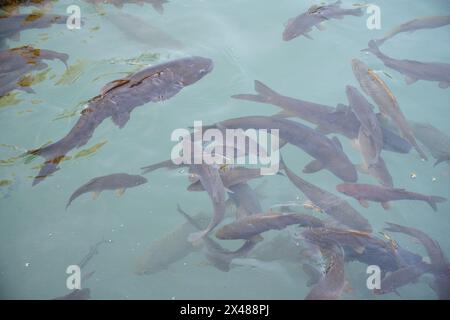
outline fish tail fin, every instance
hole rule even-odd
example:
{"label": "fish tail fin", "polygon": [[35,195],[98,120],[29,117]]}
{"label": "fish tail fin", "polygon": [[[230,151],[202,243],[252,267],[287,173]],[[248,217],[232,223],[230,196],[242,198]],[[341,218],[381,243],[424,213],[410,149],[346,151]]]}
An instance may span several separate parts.
{"label": "fish tail fin", "polygon": [[438,158],[434,165],[435,168],[438,164],[439,164],[443,162],[450,161],[450,157],[440,157],[442,158]]}
{"label": "fish tail fin", "polygon": [[433,208],[434,211],[437,211],[437,203],[443,202],[447,201],[447,199],[443,197],[435,196],[429,196],[427,201],[429,205]]}
{"label": "fish tail fin", "polygon": [[380,41],[378,40],[370,40],[368,44],[368,48],[361,50],[363,52],[369,52],[375,55],[377,55],[381,54],[381,51],[379,49],[379,45],[377,41]]}
{"label": "fish tail fin", "polygon": [[253,94],[243,94],[233,95],[232,98],[251,101],[264,103],[268,103],[273,102],[275,98],[279,96],[279,94],[261,82],[257,80],[254,81],[255,90],[258,94],[257,95]]}
{"label": "fish tail fin", "polygon": [[41,182],[47,177],[59,170],[59,166],[58,165],[60,161],[61,160],[52,160],[54,161],[49,161],[45,162],[43,166],[40,170],[38,174],[34,179],[32,185],[33,187]]}

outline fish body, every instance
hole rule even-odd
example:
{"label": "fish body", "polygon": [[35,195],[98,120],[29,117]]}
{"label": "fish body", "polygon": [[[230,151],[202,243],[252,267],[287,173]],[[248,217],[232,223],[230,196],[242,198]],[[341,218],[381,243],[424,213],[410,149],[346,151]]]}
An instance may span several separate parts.
{"label": "fish body", "polygon": [[394,122],[404,138],[414,147],[422,158],[426,160],[428,159],[426,155],[416,141],[408,122],[400,108],[396,98],[382,79],[371,70],[368,66],[358,59],[352,59],[352,66],[353,72],[360,85],[360,86],[364,93],[372,98],[379,108],[382,114],[390,118]]}
{"label": "fish body", "polygon": [[386,66],[397,71],[405,76],[405,80],[408,85],[416,82],[419,80],[423,80],[435,82],[438,82],[440,88],[445,89],[450,86],[450,64],[437,62],[423,62],[405,59],[401,60],[392,58],[381,52],[373,39],[369,43],[369,47],[367,50],[369,51],[379,58],[384,64]]}
{"label": "fish body", "polygon": [[83,146],[89,141],[97,127],[107,118],[111,118],[114,124],[120,128],[124,127],[130,118],[131,112],[137,107],[149,102],[159,102],[169,99],[177,94],[185,87],[197,82],[212,70],[213,64],[210,59],[199,57],[190,57],[167,62],[146,68],[123,79],[113,81],[104,86],[99,95],[91,99],[74,126],[66,136],[52,144],[29,152],[29,154],[40,155],[46,160],[38,175],[33,182],[34,186],[59,169],[58,165],[62,158],[71,150]]}
{"label": "fish body", "polygon": [[427,147],[432,155],[436,160],[435,166],[440,163],[446,161],[450,163],[450,137],[432,125],[423,123],[415,122],[411,123],[411,127],[417,139],[423,144]]}
{"label": "fish body", "polygon": [[131,175],[123,173],[118,173],[105,176],[97,177],[92,179],[88,182],[77,189],[71,196],[66,206],[66,210],[74,200],[80,196],[85,193],[92,192],[97,194],[105,190],[121,190],[122,192],[126,189],[131,188],[147,183],[147,179],[141,176],[137,175]]}
{"label": "fish body", "polygon": [[302,179],[284,165],[283,166],[286,174],[292,183],[303,192],[310,201],[330,216],[336,221],[343,224],[352,229],[362,231],[371,232],[372,228],[368,220],[365,218],[349,204],[345,201],[337,196],[318,187]]}
{"label": "fish body", "polygon": [[55,300],[86,300],[90,299],[90,289],[88,288],[84,288],[82,289],[76,289],[69,293],[69,294],[59,297],[52,299]]}
{"label": "fish body", "polygon": [[417,282],[420,277],[427,271],[428,267],[424,264],[422,266],[412,265],[404,267],[392,272],[383,278],[380,285],[380,289],[374,289],[374,294],[385,294],[393,292],[397,293],[397,289],[406,285]]}
{"label": "fish body", "polygon": [[334,3],[326,5],[314,6],[310,7],[307,11],[293,18],[289,19],[285,26],[282,37],[284,41],[289,41],[302,35],[310,39],[312,39],[309,34],[312,30],[313,27],[317,27],[319,30],[323,30],[321,23],[327,20],[334,19],[343,19],[343,17],[347,15],[356,16],[361,16],[364,14],[361,8],[351,9],[344,9],[340,7],[341,1],[339,0]]}
{"label": "fish body", "polygon": [[236,205],[238,212],[238,218],[241,214],[244,215],[251,215],[263,212],[263,210],[257,194],[247,183],[240,183],[229,187],[230,192],[228,192],[229,197]]}
{"label": "fish body", "polygon": [[434,211],[437,211],[437,203],[446,201],[448,199],[437,196],[430,196],[408,191],[404,189],[394,188],[382,186],[374,185],[351,183],[345,183],[337,185],[336,190],[356,199],[364,206],[368,207],[367,201],[380,202],[386,210],[389,208],[388,201],[405,200],[415,200],[427,202],[431,206]]}

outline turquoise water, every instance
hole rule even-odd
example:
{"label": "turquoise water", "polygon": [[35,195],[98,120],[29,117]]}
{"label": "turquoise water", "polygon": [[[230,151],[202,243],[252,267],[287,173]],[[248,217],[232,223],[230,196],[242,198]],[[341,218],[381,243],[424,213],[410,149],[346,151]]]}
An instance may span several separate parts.
{"label": "turquoise water", "polygon": [[[188,213],[204,212],[211,215],[211,203],[206,193],[187,192],[186,172],[161,170],[149,174],[147,184],[128,190],[120,198],[112,191],[104,191],[95,201],[88,195],[80,196],[66,212],[65,205],[72,192],[92,178],[119,172],[140,174],[140,167],[168,159],[173,145],[170,135],[174,129],[191,127],[196,119],[208,124],[231,118],[249,115],[271,115],[281,110],[275,106],[232,99],[233,94],[254,92],[253,81],[260,80],[283,95],[333,106],[346,102],[345,85],[358,86],[350,65],[351,58],[359,58],[375,70],[386,72],[390,77],[382,75],[408,119],[431,123],[449,136],[450,89],[440,89],[436,83],[423,81],[407,86],[402,75],[386,67],[374,56],[361,52],[369,40],[379,38],[396,25],[420,16],[450,14],[450,2],[445,0],[416,0],[372,1],[381,7],[382,30],[368,30],[366,26],[368,15],[327,21],[325,31],[313,30],[314,41],[301,37],[285,43],[281,37],[284,22],[308,9],[315,1],[265,1],[249,0],[169,1],[162,16],[147,4],[142,7],[127,3],[121,10],[108,4],[97,8],[83,1],[59,1],[53,4],[50,13],[64,14],[70,4],[78,4],[85,22],[80,30],[69,30],[63,25],[23,31],[18,41],[6,41],[9,48],[27,45],[69,54],[68,63],[78,75],[64,78],[65,66],[57,60],[48,62],[50,69],[43,81],[32,86],[36,94],[15,91],[18,102],[0,107],[0,133],[0,179],[11,181],[0,189],[0,297],[6,299],[49,299],[70,293],[66,286],[66,266],[78,263],[94,244],[103,238],[112,241],[103,245],[85,269],[96,273],[82,284],[91,289],[92,299],[303,299],[310,289],[306,285],[306,276],[298,263],[275,261],[254,266],[238,266],[224,273],[209,265],[201,251],[194,252],[159,272],[147,275],[135,275],[135,264],[153,243],[186,221],[175,209],[178,202]],[[70,153],[72,159],[62,162],[60,170],[35,187],[30,186],[42,159],[38,158],[27,161],[21,155],[26,151],[60,139],[72,128],[85,101],[97,95],[104,84],[145,66],[191,55],[206,57],[214,60],[214,70],[203,79],[183,90],[168,101],[147,104],[134,110],[127,125],[121,131],[109,120],[102,122],[87,145]],[[374,202],[365,210],[353,199],[339,194],[369,220],[377,233],[387,221],[421,229],[438,242],[446,255],[450,257],[450,243],[448,234],[450,202],[439,204],[439,210],[434,212],[423,202],[395,201],[388,212]],[[433,159],[424,163],[413,149],[409,154],[382,153],[397,186],[420,193],[450,198],[450,169],[446,163],[433,167]],[[400,35],[383,44],[382,51],[392,57],[450,63],[450,26]],[[130,13],[184,44],[182,49],[157,48],[132,37],[133,30],[118,27],[107,17],[121,12]],[[308,199],[283,176],[271,176],[248,183],[255,188],[264,180],[262,205],[264,209],[291,201],[301,204]],[[345,266],[346,278],[352,288],[343,294],[343,299],[399,299],[394,293],[376,297],[366,287],[366,265],[352,261]],[[429,288],[430,276],[424,275],[418,282],[399,289],[401,299],[436,299],[436,294]],[[292,170],[299,174],[312,158],[298,149],[288,145],[282,152]],[[332,192],[341,181],[326,170],[302,178]],[[401,246],[425,256],[424,248],[406,237],[395,236]],[[359,154],[346,137],[340,137],[345,151],[354,163],[361,162]],[[77,152],[106,141],[96,152],[86,156],[75,157]],[[371,177],[360,174],[359,183],[376,183]],[[227,248],[237,248],[238,242],[220,242]],[[264,235],[267,241],[279,231],[271,231]],[[350,7],[353,2],[343,1],[343,7]],[[21,8],[21,12],[29,12],[33,8]]]}

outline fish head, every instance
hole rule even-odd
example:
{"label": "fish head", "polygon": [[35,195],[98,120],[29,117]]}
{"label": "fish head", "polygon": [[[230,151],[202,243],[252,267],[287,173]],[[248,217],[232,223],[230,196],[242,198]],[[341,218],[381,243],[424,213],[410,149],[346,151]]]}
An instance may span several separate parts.
{"label": "fish head", "polygon": [[367,72],[369,68],[368,67],[365,63],[360,60],[355,58],[356,59],[352,59],[351,63],[353,72],[355,75],[359,75]]}
{"label": "fish head", "polygon": [[191,58],[182,59],[177,62],[170,67],[173,73],[178,75],[180,77],[180,81],[184,86],[190,85],[196,82],[212,71],[214,66],[213,61],[210,59],[196,56]]}
{"label": "fish head", "polygon": [[136,177],[135,175],[134,182],[135,186],[141,185],[146,183],[149,181],[146,178],[138,175]]}
{"label": "fish head", "polygon": [[336,188],[337,191],[346,195],[350,195],[349,196],[353,193],[351,191],[352,189],[352,184],[350,183],[344,183],[337,185]]}
{"label": "fish head", "polygon": [[282,39],[285,41],[289,41],[301,35],[302,33],[301,28],[297,28],[295,24],[295,19],[291,19],[285,24],[285,28],[282,35]]}

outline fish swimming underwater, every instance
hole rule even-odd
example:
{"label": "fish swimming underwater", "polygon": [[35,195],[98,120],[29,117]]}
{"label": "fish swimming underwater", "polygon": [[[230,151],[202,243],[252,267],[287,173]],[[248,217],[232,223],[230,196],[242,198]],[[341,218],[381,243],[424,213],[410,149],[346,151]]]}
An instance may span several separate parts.
{"label": "fish swimming underwater", "polygon": [[417,18],[402,24],[396,27],[385,35],[382,39],[376,40],[377,45],[381,45],[387,40],[392,38],[398,34],[406,32],[411,33],[418,30],[425,29],[432,29],[441,27],[450,24],[450,16],[429,16]]}
{"label": "fish swimming underwater", "polygon": [[113,24],[125,35],[127,39],[130,39],[151,49],[158,49],[162,48],[167,49],[183,49],[183,44],[162,30],[147,23],[139,17],[125,13],[118,13],[114,14],[108,13],[105,17]]}
{"label": "fish swimming underwater", "polygon": [[423,62],[412,60],[403,59],[403,60],[394,59],[381,52],[373,39],[368,43],[369,48],[364,50],[372,53],[376,56],[383,62],[385,66],[397,71],[405,76],[405,82],[409,85],[421,80],[436,82],[438,82],[439,87],[446,90],[450,85],[450,64],[435,62]]}
{"label": "fish swimming underwater", "polygon": [[336,190],[358,200],[361,205],[366,208],[368,207],[368,201],[379,202],[385,210],[389,210],[389,201],[402,200],[415,200],[427,202],[431,206],[434,211],[437,211],[437,203],[448,201],[446,198],[438,196],[429,196],[407,191],[404,189],[393,188],[381,186],[364,184],[350,183],[344,183],[337,185]]}
{"label": "fish swimming underwater", "polygon": [[306,165],[303,172],[308,173],[313,173],[321,170],[326,169],[342,180],[355,182],[357,179],[357,173],[355,168],[344,151],[339,141],[336,137],[330,139],[321,133],[297,122],[291,120],[260,116],[245,117],[230,119],[219,122],[210,127],[222,129],[257,129],[278,130],[280,140],[287,142],[298,147],[314,158],[316,159]]}
{"label": "fish swimming underwater", "polygon": [[351,9],[343,9],[339,6],[343,3],[339,0],[334,3],[326,5],[313,5],[305,12],[293,18],[289,19],[285,26],[282,37],[284,41],[289,41],[297,37],[302,36],[312,40],[312,38],[309,34],[312,30],[313,26],[320,30],[324,30],[322,23],[327,20],[334,19],[343,19],[343,17],[347,15],[356,16],[362,16],[364,13],[361,8]]}
{"label": "fish swimming underwater", "polygon": [[410,122],[413,132],[416,137],[421,143],[425,145],[432,155],[437,161],[435,162],[434,166],[446,161],[450,164],[450,137],[440,130],[430,124],[414,122]]}
{"label": "fish swimming underwater", "polygon": [[283,163],[283,168],[287,176],[294,185],[301,190],[312,203],[338,222],[343,224],[353,229],[367,232],[371,232],[372,228],[368,220],[345,201],[337,196],[318,187],[302,179],[293,172]]}
{"label": "fish swimming underwater", "polygon": [[120,129],[124,127],[130,118],[130,114],[135,108],[150,102],[158,102],[170,99],[178,93],[185,87],[193,84],[213,70],[213,63],[210,59],[199,57],[190,57],[171,61],[146,68],[127,77],[113,81],[104,86],[100,94],[89,101],[88,105],[82,112],[77,122],[68,134],[57,142],[41,148],[29,151],[28,153],[41,156],[46,160],[38,175],[33,182],[34,186],[59,169],[58,164],[69,151],[84,145],[89,141],[95,130],[105,119],[110,118]]}
{"label": "fish swimming underwater", "polygon": [[417,151],[424,161],[428,159],[426,155],[417,143],[407,120],[401,110],[396,98],[381,78],[363,62],[357,59],[352,59],[352,66],[353,72],[360,85],[361,88],[366,95],[370,96],[377,105],[383,115],[388,117],[396,124],[402,135]]}
{"label": "fish swimming underwater", "polygon": [[[335,108],[330,106],[284,96],[270,88],[266,85],[255,79],[254,86],[257,94],[241,94],[233,95],[232,98],[237,99],[263,103],[274,105],[283,109],[283,110],[275,116],[286,118],[297,117],[316,125],[316,130],[324,134],[337,133],[353,140],[358,138],[359,130],[361,126],[360,122],[353,112],[346,106],[340,104]],[[383,147],[385,150],[402,153],[408,153],[411,147],[409,143],[392,131],[382,126]]]}
{"label": "fish swimming underwater", "polygon": [[147,183],[147,179],[141,176],[137,175],[131,175],[123,173],[118,173],[105,176],[97,177],[92,179],[88,182],[77,189],[71,196],[66,206],[66,210],[73,201],[81,195],[85,193],[92,192],[97,196],[101,192],[105,190],[117,190],[119,194],[123,194],[127,188],[131,188]]}
{"label": "fish swimming underwater", "polygon": [[163,4],[170,2],[167,0],[84,0],[87,2],[94,4],[111,4],[118,8],[122,8],[125,3],[130,3],[137,4],[141,6],[145,3],[149,3],[153,8],[156,11],[160,14],[164,14],[164,9]]}

